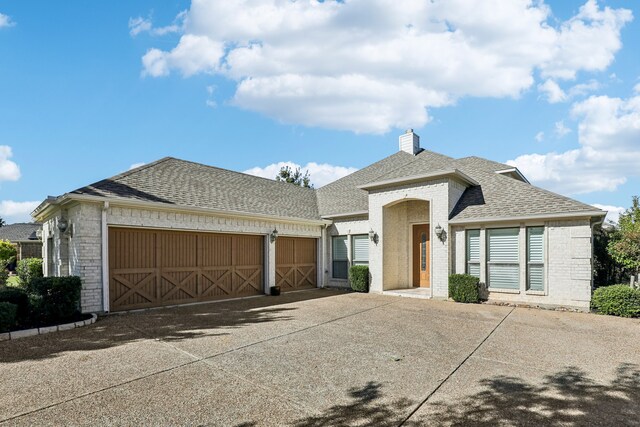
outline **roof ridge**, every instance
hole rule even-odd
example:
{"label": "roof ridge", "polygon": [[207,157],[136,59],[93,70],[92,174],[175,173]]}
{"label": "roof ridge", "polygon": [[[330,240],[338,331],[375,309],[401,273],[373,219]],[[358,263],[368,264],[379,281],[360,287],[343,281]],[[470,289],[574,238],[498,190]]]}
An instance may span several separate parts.
{"label": "roof ridge", "polygon": [[[172,157],[168,157],[165,159],[170,159],[175,160],[186,163],[193,164],[198,166],[202,166],[207,168],[219,170],[249,177],[253,178],[260,179],[275,183],[280,183],[283,181],[278,181],[274,179],[264,177],[233,170],[219,167],[189,160],[186,160]],[[296,185],[293,187],[297,187],[306,190],[316,190],[316,188],[310,188]]]}

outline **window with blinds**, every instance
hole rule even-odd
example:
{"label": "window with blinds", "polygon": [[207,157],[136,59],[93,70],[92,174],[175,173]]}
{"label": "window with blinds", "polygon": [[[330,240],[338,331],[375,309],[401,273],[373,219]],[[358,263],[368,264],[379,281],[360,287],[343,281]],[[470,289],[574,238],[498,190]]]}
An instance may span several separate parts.
{"label": "window with blinds", "polygon": [[544,291],[544,227],[527,227],[527,289],[534,291]]}
{"label": "window with blinds", "polygon": [[467,230],[466,235],[466,273],[479,278],[480,276],[480,230]]}
{"label": "window with blinds", "polygon": [[487,230],[487,275],[488,287],[496,289],[503,289],[518,290],[520,286],[519,249],[519,228],[506,228],[504,229],[491,229]]}
{"label": "window with blinds", "polygon": [[368,235],[353,235],[352,238],[352,261],[353,265],[368,265],[369,261],[369,239]]}
{"label": "window with blinds", "polygon": [[348,259],[347,236],[334,236],[332,239],[332,277],[339,279],[348,279]]}

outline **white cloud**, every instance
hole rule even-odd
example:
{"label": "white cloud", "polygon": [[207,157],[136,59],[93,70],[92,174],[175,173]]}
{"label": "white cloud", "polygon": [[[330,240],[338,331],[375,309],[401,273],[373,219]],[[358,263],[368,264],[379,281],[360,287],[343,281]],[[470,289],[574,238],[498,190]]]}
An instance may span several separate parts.
{"label": "white cloud", "polygon": [[128,170],[132,170],[145,165],[147,163],[143,162],[137,162],[139,163],[135,163],[131,164]]}
{"label": "white cloud", "polygon": [[192,0],[191,6],[184,16],[181,39],[172,50],[150,49],[143,57],[143,75],[158,77],[176,71],[186,76],[202,73],[221,75],[238,82],[232,104],[285,122],[368,133],[383,133],[393,128],[420,127],[429,121],[428,109],[454,104],[459,97],[518,97],[535,83],[534,75],[539,71],[545,78],[542,88],[560,79],[573,79],[580,70],[600,70],[609,66],[620,47],[620,29],[632,19],[631,12],[623,9],[600,8],[593,0],[589,0],[573,18],[556,25],[550,8],[542,2],[530,0],[453,0],[445,2],[405,0],[400,8],[394,0],[354,0],[347,2],[268,0],[244,0],[229,2],[210,0]]}
{"label": "white cloud", "polygon": [[554,80],[550,79],[546,79],[544,83],[538,85],[538,91],[542,93],[545,97],[549,103],[556,103],[563,102],[567,100],[567,95]]}
{"label": "white cloud", "polygon": [[561,88],[557,82],[551,79],[547,79],[544,83],[538,85],[538,91],[542,93],[543,97],[551,104],[568,101],[574,98],[586,95],[591,92],[598,90],[602,86],[595,80],[591,80],[585,83],[577,84],[571,87],[566,92]]}
{"label": "white cloud", "polygon": [[134,37],[141,33],[145,32],[155,36],[160,36],[172,33],[177,33],[183,30],[184,26],[184,21],[186,17],[186,10],[177,15],[172,24],[162,27],[153,27],[153,25],[151,17],[146,18],[140,17],[129,19],[130,36]]}
{"label": "white cloud", "polygon": [[553,152],[545,154],[526,154],[508,162],[517,167],[535,184],[563,193],[579,194],[600,191],[613,191],[620,185],[626,182],[629,177],[640,176],[640,99],[640,93],[635,93],[632,97],[625,99],[602,96],[592,96],[585,100],[574,104],[571,111],[572,116],[579,120],[578,129],[579,147],[565,152]]}
{"label": "white cloud", "polygon": [[561,138],[565,136],[571,132],[571,129],[565,126],[564,121],[560,121],[556,122],[554,128],[554,134],[559,138]]}
{"label": "white cloud", "polygon": [[605,218],[605,222],[609,222],[618,223],[619,218],[620,214],[624,213],[626,209],[623,207],[612,206],[610,205],[592,204],[599,209],[607,211],[607,214]]}
{"label": "white cloud", "polygon": [[541,131],[536,134],[534,138],[537,142],[542,142],[544,139],[545,133]]}
{"label": "white cloud", "polygon": [[303,166],[292,162],[280,162],[275,164],[271,164],[265,167],[254,167],[243,172],[245,173],[271,179],[275,179],[282,167],[287,166],[293,169],[299,168],[303,172],[308,171],[310,176],[311,182],[316,189],[354,172],[358,169],[351,167],[336,166],[328,164],[320,164],[311,162]]}
{"label": "white cloud", "polygon": [[7,15],[0,13],[0,28],[2,28],[11,27],[15,25],[15,22]]}
{"label": "white cloud", "polygon": [[0,203],[0,215],[7,223],[24,222],[31,222],[32,220],[30,213],[42,202],[38,201],[32,201],[18,202],[10,200],[2,200]]}
{"label": "white cloud", "polygon": [[4,145],[0,145],[0,182],[5,181],[16,181],[20,178],[21,174],[18,165],[14,162],[9,159],[14,156],[13,155],[11,147]]}

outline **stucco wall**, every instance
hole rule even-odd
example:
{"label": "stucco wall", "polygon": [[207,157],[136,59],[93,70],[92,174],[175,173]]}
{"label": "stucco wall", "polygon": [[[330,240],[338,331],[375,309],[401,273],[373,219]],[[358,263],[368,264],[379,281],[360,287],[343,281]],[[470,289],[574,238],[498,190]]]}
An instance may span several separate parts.
{"label": "stucco wall", "polygon": [[[480,226],[474,225],[467,228],[481,228],[481,282],[486,282],[486,228],[505,226],[520,226],[521,289],[515,293],[490,292],[489,300],[524,303],[534,305],[564,306],[588,309],[591,297],[592,259],[592,231],[589,219],[582,220],[564,220],[541,222],[529,222],[514,224],[489,224]],[[526,291],[526,227],[545,225],[545,292]],[[466,258],[465,227],[456,227],[452,229],[455,260],[452,267],[453,272],[464,273]]]}
{"label": "stucco wall", "polygon": [[[396,240],[392,236],[398,232],[402,233],[406,232],[405,224],[395,221],[400,221],[403,215],[401,206],[397,210],[384,208],[409,199],[423,200],[430,202],[431,258],[431,288],[433,297],[446,298],[448,292],[447,288],[449,267],[449,251],[447,241],[441,242],[435,236],[434,228],[439,224],[444,230],[448,230],[448,217],[450,209],[449,179],[442,179],[428,182],[396,187],[391,189],[371,191],[369,195],[370,225],[380,236],[379,244],[370,248],[371,292],[381,292],[394,286],[411,286],[407,281],[408,275],[399,274],[398,278],[406,283],[396,283],[392,278],[399,272],[394,272],[394,265],[408,265],[410,252],[406,246],[404,251],[397,249]],[[390,284],[385,283],[386,278],[392,280]],[[388,250],[386,259],[382,254]],[[400,260],[393,254],[398,251],[397,256]]]}

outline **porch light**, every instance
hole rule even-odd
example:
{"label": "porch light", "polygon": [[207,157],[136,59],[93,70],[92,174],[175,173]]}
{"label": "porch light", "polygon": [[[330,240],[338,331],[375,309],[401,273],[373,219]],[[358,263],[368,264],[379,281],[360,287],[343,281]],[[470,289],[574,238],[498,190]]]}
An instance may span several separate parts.
{"label": "porch light", "polygon": [[274,229],[270,235],[270,242],[273,243],[277,240],[278,235],[278,231],[275,227]]}
{"label": "porch light", "polygon": [[67,230],[68,226],[68,222],[67,219],[63,218],[60,218],[57,224],[57,227],[61,233],[63,233]]}
{"label": "porch light", "polygon": [[439,223],[435,228],[435,233],[439,240],[444,241],[444,231],[442,227],[441,227]]}
{"label": "porch light", "polygon": [[375,243],[376,245],[378,242],[378,236],[376,232],[371,229],[368,234],[371,241]]}

